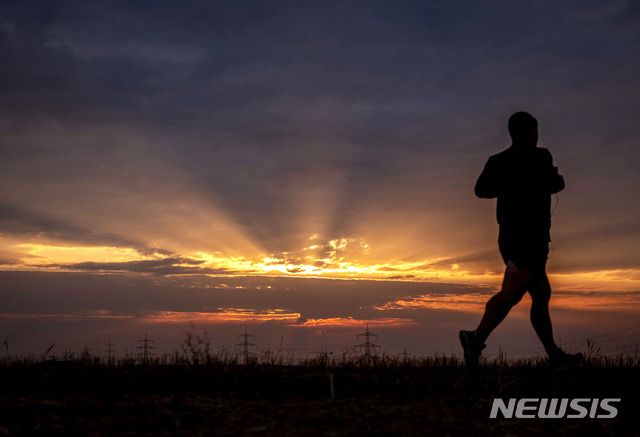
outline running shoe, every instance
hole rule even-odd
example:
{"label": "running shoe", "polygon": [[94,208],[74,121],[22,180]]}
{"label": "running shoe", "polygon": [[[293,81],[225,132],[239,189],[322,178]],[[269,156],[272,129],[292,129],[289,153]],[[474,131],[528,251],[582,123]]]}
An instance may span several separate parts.
{"label": "running shoe", "polygon": [[554,354],[549,356],[549,362],[552,368],[557,371],[561,371],[584,362],[584,357],[582,353],[570,354],[560,350]]}
{"label": "running shoe", "polygon": [[487,346],[479,339],[476,331],[469,331],[461,330],[459,333],[460,340],[464,353],[465,364],[470,368],[474,368],[478,367],[479,360],[482,350]]}

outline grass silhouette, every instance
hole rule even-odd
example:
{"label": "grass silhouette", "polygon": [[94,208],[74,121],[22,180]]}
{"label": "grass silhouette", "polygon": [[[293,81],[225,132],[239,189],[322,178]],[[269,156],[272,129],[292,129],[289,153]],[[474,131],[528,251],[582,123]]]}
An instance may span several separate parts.
{"label": "grass silhouette", "polygon": [[[207,338],[191,334],[180,351],[161,357],[150,357],[145,363],[136,358],[119,357],[108,363],[101,358],[71,353],[32,358],[5,356],[0,362],[0,435],[297,435],[506,435],[536,435],[543,433],[558,435],[638,435],[638,425],[640,375],[638,354],[603,356],[592,350],[582,365],[559,373],[552,371],[543,358],[508,360],[503,354],[492,360],[484,359],[478,371],[470,373],[457,356],[438,355],[405,359],[387,356],[367,357],[346,354],[336,357],[325,355],[293,364],[284,360],[251,360],[245,364],[229,353],[212,353]],[[495,398],[622,398],[616,419],[488,419],[492,403]]]}

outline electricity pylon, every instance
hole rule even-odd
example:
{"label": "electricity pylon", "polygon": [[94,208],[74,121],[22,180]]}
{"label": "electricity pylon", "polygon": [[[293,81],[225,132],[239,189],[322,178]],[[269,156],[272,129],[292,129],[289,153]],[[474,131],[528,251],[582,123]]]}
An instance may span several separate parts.
{"label": "electricity pylon", "polygon": [[107,364],[108,366],[112,365],[114,360],[115,354],[114,349],[113,349],[115,345],[111,343],[110,339],[107,345],[105,345],[107,348],[106,352],[107,354]]}
{"label": "electricity pylon", "polygon": [[366,332],[357,335],[357,338],[364,337],[366,342],[357,345],[353,348],[360,349],[364,349],[364,358],[369,361],[374,355],[375,357],[375,352],[376,348],[380,349],[380,346],[375,345],[371,343],[371,337],[375,337],[376,342],[378,340],[378,336],[376,334],[370,333],[367,324]]}
{"label": "electricity pylon", "polygon": [[255,338],[255,336],[247,333],[247,328],[245,328],[245,333],[237,336],[237,339],[239,342],[242,338],[242,342],[235,345],[236,351],[241,348],[241,352],[236,352],[236,354],[242,354],[244,362],[244,364],[248,364],[250,355],[253,355],[253,352],[250,351],[251,348],[257,348],[257,345],[249,342],[249,338]]}
{"label": "electricity pylon", "polygon": [[142,361],[144,365],[148,364],[149,356],[156,355],[152,351],[157,348],[149,344],[154,342],[154,340],[149,339],[146,333],[144,339],[137,341],[144,344],[141,346],[137,346],[136,349],[142,349]]}

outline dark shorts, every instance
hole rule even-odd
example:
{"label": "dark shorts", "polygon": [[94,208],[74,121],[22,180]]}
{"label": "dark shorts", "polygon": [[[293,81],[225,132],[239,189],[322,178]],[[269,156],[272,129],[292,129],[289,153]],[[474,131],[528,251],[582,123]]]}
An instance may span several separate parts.
{"label": "dark shorts", "polygon": [[531,240],[500,235],[498,242],[499,244],[499,250],[506,265],[510,260],[520,269],[531,268],[532,270],[545,271],[549,250],[549,245],[547,241],[539,240]]}

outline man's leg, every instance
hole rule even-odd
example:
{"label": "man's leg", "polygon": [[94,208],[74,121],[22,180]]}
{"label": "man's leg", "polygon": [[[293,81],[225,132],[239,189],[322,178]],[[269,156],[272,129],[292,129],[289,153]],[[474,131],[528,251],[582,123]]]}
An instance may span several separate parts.
{"label": "man's leg", "polygon": [[512,261],[508,261],[507,265],[501,291],[495,295],[487,302],[485,312],[479,327],[474,331],[460,331],[460,341],[463,348],[465,361],[468,367],[473,368],[477,367],[479,358],[482,350],[485,347],[484,342],[493,329],[504,319],[512,307],[519,302],[526,291],[526,285],[530,278],[530,268],[520,270]]}
{"label": "man's leg", "polygon": [[513,306],[519,302],[526,291],[525,287],[531,276],[530,268],[520,269],[511,261],[509,261],[506,268],[501,291],[492,297],[486,304],[485,312],[478,328],[478,330],[485,338],[502,322]]}
{"label": "man's leg", "polygon": [[557,353],[558,348],[553,338],[553,334],[552,325],[549,312],[549,304],[551,293],[551,287],[546,273],[543,273],[539,280],[533,280],[529,289],[532,301],[530,316],[532,325],[535,331],[542,343],[549,356]]}
{"label": "man's leg", "polygon": [[531,322],[547,353],[552,367],[559,370],[578,364],[583,361],[584,356],[580,353],[571,354],[563,352],[556,344],[553,338],[553,334],[552,325],[549,312],[549,302],[551,293],[551,289],[547,275],[544,271],[538,278],[531,281],[529,288],[529,292],[532,298],[531,315]]}

